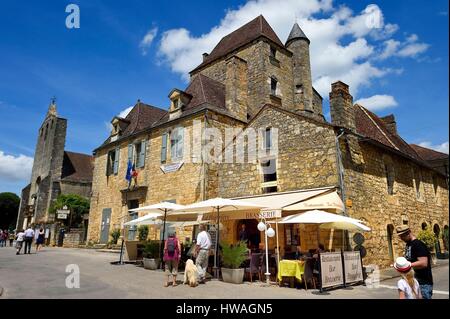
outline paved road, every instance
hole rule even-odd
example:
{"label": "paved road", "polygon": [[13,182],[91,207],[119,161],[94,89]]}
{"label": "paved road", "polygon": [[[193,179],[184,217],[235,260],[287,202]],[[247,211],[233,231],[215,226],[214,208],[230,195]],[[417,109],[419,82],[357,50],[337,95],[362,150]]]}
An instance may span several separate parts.
{"label": "paved road", "polygon": [[[239,286],[218,281],[210,281],[196,288],[180,285],[176,287],[163,288],[163,273],[158,271],[151,271],[132,265],[116,266],[109,263],[118,259],[118,254],[103,253],[92,250],[78,249],[46,248],[37,254],[15,256],[14,248],[0,248],[0,285],[4,290],[2,298],[176,298],[230,298],[234,299],[245,298],[269,299],[278,298],[288,299],[301,298],[307,298],[360,299],[397,298],[397,292],[395,288],[397,279],[392,279],[381,282],[381,286],[375,290],[364,286],[358,286],[345,289],[339,289],[321,294],[316,290],[294,289],[274,286],[270,287],[265,287],[258,283],[245,283]],[[435,293],[434,297],[448,299],[449,283],[448,264],[434,269],[435,287],[440,293]],[[71,264],[77,264],[80,270],[80,288],[66,288],[66,282],[67,275],[66,267]]]}

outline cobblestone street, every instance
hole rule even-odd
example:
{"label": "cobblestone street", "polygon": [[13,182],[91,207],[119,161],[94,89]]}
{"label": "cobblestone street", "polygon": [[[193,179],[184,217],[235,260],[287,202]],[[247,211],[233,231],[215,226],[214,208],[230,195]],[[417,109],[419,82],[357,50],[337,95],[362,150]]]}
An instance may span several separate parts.
{"label": "cobblestone street", "polygon": [[[357,286],[344,289],[338,289],[320,294],[318,290],[310,289],[309,290],[274,287],[265,287],[258,283],[245,283],[238,286],[218,281],[210,281],[195,288],[181,285],[174,287],[163,288],[163,273],[159,271],[152,271],[133,265],[125,265],[121,266],[111,265],[110,262],[118,260],[118,254],[99,252],[93,250],[77,249],[45,248],[37,254],[16,256],[13,248],[0,248],[0,286],[4,290],[1,298],[148,298],[224,298],[237,299],[244,298],[271,299],[275,298],[292,299],[299,298],[368,299],[393,299],[397,298],[396,278],[382,281],[378,289],[370,289],[364,286]],[[435,283],[434,299],[449,299],[448,262],[441,266],[433,269]],[[66,288],[66,267],[71,264],[77,264],[80,270],[80,288]],[[183,279],[181,274],[178,279]]]}

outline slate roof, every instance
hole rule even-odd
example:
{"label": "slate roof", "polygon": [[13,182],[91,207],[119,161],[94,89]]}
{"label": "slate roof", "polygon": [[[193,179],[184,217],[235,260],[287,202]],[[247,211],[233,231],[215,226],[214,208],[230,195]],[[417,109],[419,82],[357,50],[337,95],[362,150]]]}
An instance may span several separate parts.
{"label": "slate roof", "polygon": [[411,146],[403,140],[400,136],[389,131],[384,121],[375,114],[362,106],[355,103],[354,108],[357,133],[383,144],[400,152],[416,160],[423,161],[423,160]]}
{"label": "slate roof", "polygon": [[445,159],[449,160],[449,155],[444,153],[440,152],[414,144],[410,144],[411,147],[418,153],[420,157],[427,161],[431,161]]}
{"label": "slate roof", "polygon": [[299,23],[295,23],[289,35],[285,45],[287,46],[290,41],[297,39],[306,39],[309,45],[310,41],[304,33],[298,24]]}
{"label": "slate roof", "polygon": [[73,152],[65,151],[63,161],[62,174],[61,178],[62,180],[78,182],[92,182],[93,174],[94,162],[94,158],[90,155],[78,153]]}
{"label": "slate roof", "polygon": [[223,57],[237,49],[261,37],[264,37],[268,39],[282,47],[284,46],[274,31],[263,16],[261,15],[221,39],[211,52],[200,65],[190,72],[191,73],[216,60]]}

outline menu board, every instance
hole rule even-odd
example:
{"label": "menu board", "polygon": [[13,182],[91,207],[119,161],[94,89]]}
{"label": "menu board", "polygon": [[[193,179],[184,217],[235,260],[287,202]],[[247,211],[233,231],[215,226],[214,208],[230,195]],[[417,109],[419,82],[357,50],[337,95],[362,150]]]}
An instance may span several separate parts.
{"label": "menu board", "polygon": [[343,253],[344,259],[345,279],[345,283],[352,283],[356,282],[363,281],[363,274],[361,260],[361,256],[359,251],[347,251]]}
{"label": "menu board", "polygon": [[324,288],[342,285],[344,285],[344,274],[342,260],[342,256],[341,252],[331,252],[327,253],[320,253],[321,278],[321,287]]}
{"label": "menu board", "polygon": [[214,226],[210,226],[208,230],[209,235],[210,234],[211,244],[211,248],[215,253],[216,241],[216,233],[217,235],[216,227]]}

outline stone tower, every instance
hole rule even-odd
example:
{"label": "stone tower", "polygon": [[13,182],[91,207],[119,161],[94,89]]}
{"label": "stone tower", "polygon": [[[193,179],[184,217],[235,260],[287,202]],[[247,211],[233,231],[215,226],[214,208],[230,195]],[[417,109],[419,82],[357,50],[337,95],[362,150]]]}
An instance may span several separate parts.
{"label": "stone tower", "polygon": [[34,158],[28,204],[32,207],[33,213],[32,223],[37,222],[47,222],[48,218],[47,214],[51,201],[57,197],[60,193],[58,181],[61,179],[61,175],[63,163],[67,124],[67,120],[58,117],[57,112],[55,99],[52,99],[46,116],[39,130],[38,135]]}
{"label": "stone tower", "polygon": [[295,23],[284,46],[293,53],[292,60],[292,67],[294,83],[294,107],[305,115],[322,114],[321,110],[314,110],[313,103],[313,93],[309,49],[310,41],[306,36],[297,23]]}

